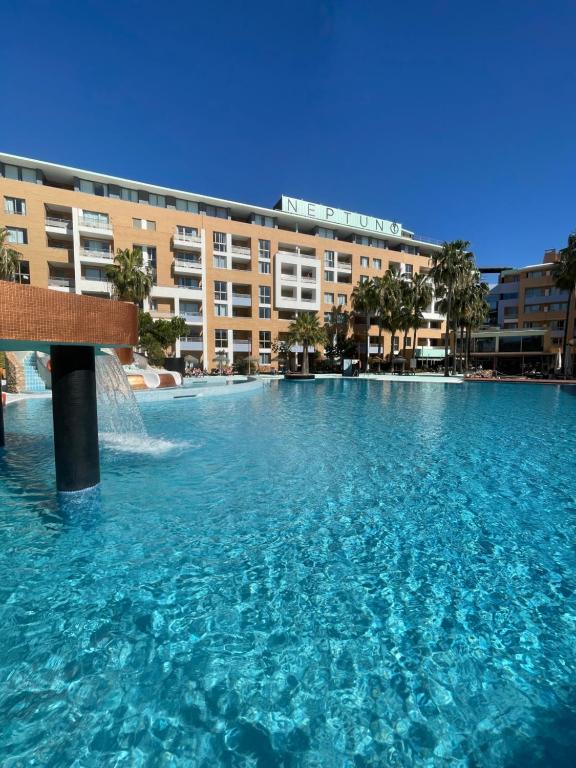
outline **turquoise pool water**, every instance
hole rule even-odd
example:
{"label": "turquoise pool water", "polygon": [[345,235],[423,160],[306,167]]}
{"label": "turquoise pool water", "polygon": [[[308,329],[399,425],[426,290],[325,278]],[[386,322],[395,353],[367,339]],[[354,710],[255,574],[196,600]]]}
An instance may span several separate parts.
{"label": "turquoise pool water", "polygon": [[0,765],[45,767],[156,766],[309,768],[387,766],[572,766],[576,731],[576,396],[567,389],[529,385],[444,385],[323,380],[312,384],[280,382],[255,393],[157,403],[141,408],[152,440],[135,452],[103,449],[101,490],[60,506],[54,492],[49,402],[12,405],[5,414],[10,448],[0,460]]}

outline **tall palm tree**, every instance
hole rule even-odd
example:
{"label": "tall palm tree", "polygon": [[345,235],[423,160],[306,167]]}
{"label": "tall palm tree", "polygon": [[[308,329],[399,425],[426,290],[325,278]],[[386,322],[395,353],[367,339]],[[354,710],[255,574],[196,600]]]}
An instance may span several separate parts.
{"label": "tall palm tree", "polygon": [[153,274],[151,269],[144,264],[143,255],[140,248],[132,249],[118,249],[114,260],[114,264],[108,267],[106,271],[108,277],[114,286],[114,291],[118,300],[132,302],[139,305],[150,294],[153,284]]}
{"label": "tall palm tree", "polygon": [[23,254],[10,247],[8,239],[8,232],[6,228],[0,228],[0,280],[13,280],[18,271],[19,261]]}
{"label": "tall palm tree", "polygon": [[330,319],[324,323],[324,327],[326,338],[326,356],[333,360],[339,353],[339,349],[346,338],[347,338],[350,327],[351,317],[349,312],[341,305],[333,305],[330,314]]}
{"label": "tall palm tree", "polygon": [[290,344],[301,344],[303,348],[302,369],[303,374],[309,374],[309,364],[308,347],[320,344],[324,344],[326,340],[326,335],[324,329],[320,324],[316,313],[301,313],[292,321],[288,327],[288,333]]}
{"label": "tall palm tree", "polygon": [[372,315],[377,311],[378,305],[378,294],[373,280],[368,280],[363,282],[359,282],[353,289],[351,298],[354,320],[362,318],[365,319],[366,329],[366,364],[369,356],[369,346],[370,324]]}
{"label": "tall palm tree", "polygon": [[399,307],[401,303],[402,287],[402,281],[399,271],[390,267],[385,272],[382,277],[376,278],[373,281],[377,301],[376,310],[376,314],[379,331],[378,344],[378,355],[380,358],[382,354],[383,336],[383,330],[388,328],[390,318],[398,314]]}
{"label": "tall palm tree", "polygon": [[561,258],[554,270],[554,275],[555,285],[562,290],[568,291],[568,298],[564,328],[563,352],[564,374],[566,377],[570,375],[569,366],[567,358],[567,352],[570,312],[576,290],[576,233],[569,234],[567,246],[561,250]]}
{"label": "tall palm tree", "polygon": [[410,326],[413,330],[412,356],[415,356],[416,352],[417,330],[422,327],[423,320],[423,313],[433,300],[433,291],[429,276],[424,274],[418,273],[413,276],[409,286],[408,301],[411,324]]}
{"label": "tall palm tree", "polygon": [[490,309],[486,299],[489,292],[489,286],[485,283],[479,281],[473,288],[469,302],[467,307],[465,316],[466,338],[465,365],[467,371],[469,367],[469,361],[472,331],[480,327],[487,319]]}
{"label": "tall palm tree", "polygon": [[440,293],[444,292],[445,296],[446,316],[444,375],[449,376],[449,364],[448,359],[450,331],[454,329],[454,348],[456,339],[454,327],[454,315],[452,308],[455,288],[458,281],[473,262],[473,255],[468,250],[470,243],[464,240],[457,240],[450,242],[444,242],[441,251],[432,255],[432,268],[430,273]]}

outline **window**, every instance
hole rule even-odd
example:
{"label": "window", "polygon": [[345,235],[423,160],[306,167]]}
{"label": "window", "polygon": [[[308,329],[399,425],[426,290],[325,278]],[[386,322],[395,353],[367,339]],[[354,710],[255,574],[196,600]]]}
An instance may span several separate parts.
{"label": "window", "polygon": [[347,303],[347,295],[345,294],[338,294],[338,305],[341,306],[345,306]]}
{"label": "window", "polygon": [[198,213],[199,208],[197,202],[179,199],[172,200],[174,199],[167,197],[167,207],[174,207],[180,211],[185,211],[193,213]]}
{"label": "window", "polygon": [[177,225],[176,230],[177,230],[177,234],[186,237],[193,237],[198,235],[198,231],[196,228],[187,226]]}
{"label": "window", "polygon": [[228,334],[227,330],[223,329],[215,329],[215,344],[216,348],[228,348]]}
{"label": "window", "polygon": [[324,267],[330,269],[334,269],[335,261],[335,256],[334,251],[324,251]]}
{"label": "window", "polygon": [[156,231],[156,222],[144,219],[133,218],[133,228],[138,229]]}
{"label": "window", "polygon": [[2,175],[6,178],[16,180],[36,183],[38,179],[36,170],[7,164],[4,165],[0,162],[0,175]]}
{"label": "window", "polygon": [[335,282],[335,273],[332,271],[325,271],[324,274],[324,280],[327,282]]}
{"label": "window", "polygon": [[94,281],[103,281],[107,280],[105,271],[103,269],[94,267],[86,267],[83,277],[87,280]]}
{"label": "window", "polygon": [[276,221],[274,217],[257,214],[252,214],[252,223],[257,225],[274,228],[276,223]]}
{"label": "window", "polygon": [[259,309],[259,318],[262,319],[270,319],[271,317],[271,308],[268,306],[260,306]]}
{"label": "window", "polygon": [[412,340],[410,337],[406,336],[405,338],[404,336],[404,346],[407,347],[411,347],[412,345]]}
{"label": "window", "polygon": [[214,305],[215,309],[215,316],[219,316],[224,317],[228,316],[228,305],[226,304],[216,304]]}
{"label": "window", "polygon": [[271,286],[259,286],[259,305],[271,305]]}
{"label": "window", "polygon": [[224,219],[228,219],[228,209],[226,208],[211,205],[201,204],[200,208],[207,216],[220,218]]}
{"label": "window", "polygon": [[11,214],[26,215],[26,203],[24,199],[9,197],[4,197],[4,207],[5,213]]}
{"label": "window", "polygon": [[393,348],[396,353],[399,349],[399,338],[398,336],[394,336],[393,341]]}
{"label": "window", "polygon": [[541,309],[541,305],[539,304],[535,304],[531,305],[525,305],[524,308],[524,312],[527,313],[533,313],[542,311]]}
{"label": "window", "polygon": [[369,257],[363,256],[360,259],[360,266],[363,267],[369,267]]}
{"label": "window", "polygon": [[81,216],[82,223],[95,228],[109,228],[109,218],[108,214],[91,211],[83,210]]}
{"label": "window", "polygon": [[227,258],[225,254],[219,254],[215,253],[213,257],[213,264],[215,268],[227,268]]}
{"label": "window", "polygon": [[374,258],[373,261],[373,265],[374,269],[376,269],[380,270],[382,267],[382,260],[378,258]]}
{"label": "window", "polygon": [[188,277],[183,277],[179,276],[176,280],[176,286],[181,287],[195,289],[200,289],[200,284],[198,278]]}
{"label": "window", "polygon": [[99,240],[84,239],[82,243],[82,248],[86,251],[102,253],[106,254],[110,253],[110,248],[107,242]]}
{"label": "window", "polygon": [[27,230],[22,228],[6,227],[7,238],[7,242],[20,245],[27,244]]}
{"label": "window", "polygon": [[413,265],[411,264],[405,264],[404,267],[404,274],[411,277],[413,274]]}
{"label": "window", "polygon": [[271,331],[259,331],[259,349],[271,349]]}
{"label": "window", "polygon": [[314,231],[314,235],[328,239],[336,239],[334,230],[328,229],[321,227],[317,227]]}
{"label": "window", "polygon": [[533,287],[525,289],[525,297],[540,297],[545,295],[545,289],[541,287]]}
{"label": "window", "polygon": [[157,254],[156,247],[147,245],[137,244],[133,244],[133,250],[139,249],[142,253],[143,259],[144,264],[149,267],[155,269],[157,264]]}
{"label": "window", "polygon": [[328,293],[324,293],[324,303],[332,305],[334,304],[334,293],[326,292]]}
{"label": "window", "polygon": [[270,259],[271,248],[271,244],[270,240],[260,239],[258,241],[258,259]]}
{"label": "window", "polygon": [[25,284],[30,284],[30,276],[29,261],[25,260],[19,260],[14,277],[14,282]]}
{"label": "window", "polygon": [[360,283],[364,283],[368,282],[369,279],[368,276],[364,275],[360,275]]}
{"label": "window", "polygon": [[213,232],[213,243],[214,251],[226,252],[227,248],[226,238],[226,234],[222,232]]}
{"label": "window", "polygon": [[262,365],[270,365],[271,363],[271,353],[262,353],[262,351],[259,355],[259,363]]}
{"label": "window", "polygon": [[259,261],[259,272],[262,274],[270,274],[271,270],[271,265],[269,261]]}
{"label": "window", "polygon": [[562,302],[564,303],[550,303],[548,306],[548,311],[551,312],[565,312],[567,308],[567,302]]}
{"label": "window", "polygon": [[214,286],[214,296],[216,301],[227,301],[227,283],[223,281],[215,281]]}

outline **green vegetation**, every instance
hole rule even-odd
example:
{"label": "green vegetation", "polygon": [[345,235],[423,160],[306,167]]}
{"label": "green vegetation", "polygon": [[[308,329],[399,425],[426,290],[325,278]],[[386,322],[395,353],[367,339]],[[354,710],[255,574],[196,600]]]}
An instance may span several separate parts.
{"label": "green vegetation", "polygon": [[320,324],[316,313],[301,313],[290,324],[288,328],[288,335],[290,347],[294,344],[299,344],[303,346],[302,367],[302,373],[305,374],[309,373],[309,358],[308,347],[326,343],[326,334],[324,329]]}
{"label": "green vegetation", "polygon": [[562,290],[568,291],[569,295],[567,304],[566,317],[564,325],[563,359],[564,369],[564,375],[567,377],[571,375],[567,354],[570,310],[576,290],[576,233],[573,233],[568,236],[567,246],[560,251],[561,256],[560,261],[556,266],[554,270],[554,277],[556,286]]}
{"label": "green vegetation", "polygon": [[153,284],[153,273],[151,269],[144,265],[143,255],[140,248],[132,249],[118,249],[113,264],[106,269],[107,276],[114,286],[115,295],[118,300],[131,302],[139,305],[150,294]]}
{"label": "green vegetation", "polygon": [[23,257],[21,253],[10,247],[7,229],[0,227],[0,280],[4,280],[9,281],[13,280],[18,271],[19,258]]}
{"label": "green vegetation", "polygon": [[139,343],[147,355],[148,360],[151,365],[162,366],[164,362],[165,350],[169,347],[174,345],[178,337],[186,335],[186,324],[183,318],[179,317],[174,317],[169,320],[161,319],[154,321],[149,313],[145,312],[139,312]]}

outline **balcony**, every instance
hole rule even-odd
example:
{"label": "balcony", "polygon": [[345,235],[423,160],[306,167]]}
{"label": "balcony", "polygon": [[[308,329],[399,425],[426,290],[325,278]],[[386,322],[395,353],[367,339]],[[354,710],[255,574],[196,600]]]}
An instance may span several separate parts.
{"label": "balcony", "polygon": [[183,285],[173,285],[153,285],[151,292],[151,298],[173,299],[177,297],[184,298],[188,300],[192,300],[196,299],[200,303],[202,299],[202,289],[200,285],[189,286]]}
{"label": "balcony", "polygon": [[232,292],[232,306],[245,307],[252,307],[252,302],[251,295],[247,294],[241,294]]}
{"label": "balcony", "polygon": [[233,340],[233,352],[246,352],[251,353],[251,340]]}
{"label": "balcony", "polygon": [[191,260],[175,258],[173,264],[173,270],[175,274],[197,274],[202,272],[202,263],[201,259]]}
{"label": "balcony", "polygon": [[166,311],[150,310],[150,314],[153,319],[172,319],[176,314],[172,311]]}
{"label": "balcony", "polygon": [[184,312],[180,311],[180,316],[184,319],[186,323],[191,324],[203,324],[203,315],[200,313],[196,313]]}
{"label": "balcony", "polygon": [[49,277],[48,283],[48,287],[53,290],[64,292],[73,293],[75,292],[75,282],[74,278],[56,277]]}
{"label": "balcony", "polygon": [[79,231],[83,234],[93,235],[97,233],[99,237],[103,237],[113,239],[113,233],[111,221],[105,219],[87,216],[80,216],[78,225]]}
{"label": "balcony", "polygon": [[317,280],[316,276],[308,274],[302,274],[301,278],[301,282],[307,284],[311,284],[316,285],[317,281]]}
{"label": "balcony", "polygon": [[346,273],[351,274],[352,270],[352,266],[351,263],[338,261],[336,267],[337,271]]}
{"label": "balcony", "polygon": [[243,246],[232,245],[230,249],[233,258],[246,260],[250,260],[251,256],[251,248]]}
{"label": "balcony", "polygon": [[82,293],[94,293],[110,295],[111,293],[111,284],[106,280],[83,277],[80,280],[80,289]]}
{"label": "balcony", "polygon": [[47,216],[45,219],[45,229],[47,233],[63,236],[72,236],[73,232],[73,226],[71,220]]}
{"label": "balcony", "polygon": [[104,250],[81,248],[80,251],[80,260],[82,263],[95,264],[112,264],[114,257],[112,250]]}
{"label": "balcony", "polygon": [[187,234],[176,231],[173,235],[173,246],[178,248],[190,250],[200,250],[202,246],[202,234]]}
{"label": "balcony", "polygon": [[201,337],[180,337],[180,345],[181,351],[203,351],[203,341]]}
{"label": "balcony", "polygon": [[296,273],[285,272],[281,272],[280,277],[283,282],[292,283],[296,283],[298,278]]}

